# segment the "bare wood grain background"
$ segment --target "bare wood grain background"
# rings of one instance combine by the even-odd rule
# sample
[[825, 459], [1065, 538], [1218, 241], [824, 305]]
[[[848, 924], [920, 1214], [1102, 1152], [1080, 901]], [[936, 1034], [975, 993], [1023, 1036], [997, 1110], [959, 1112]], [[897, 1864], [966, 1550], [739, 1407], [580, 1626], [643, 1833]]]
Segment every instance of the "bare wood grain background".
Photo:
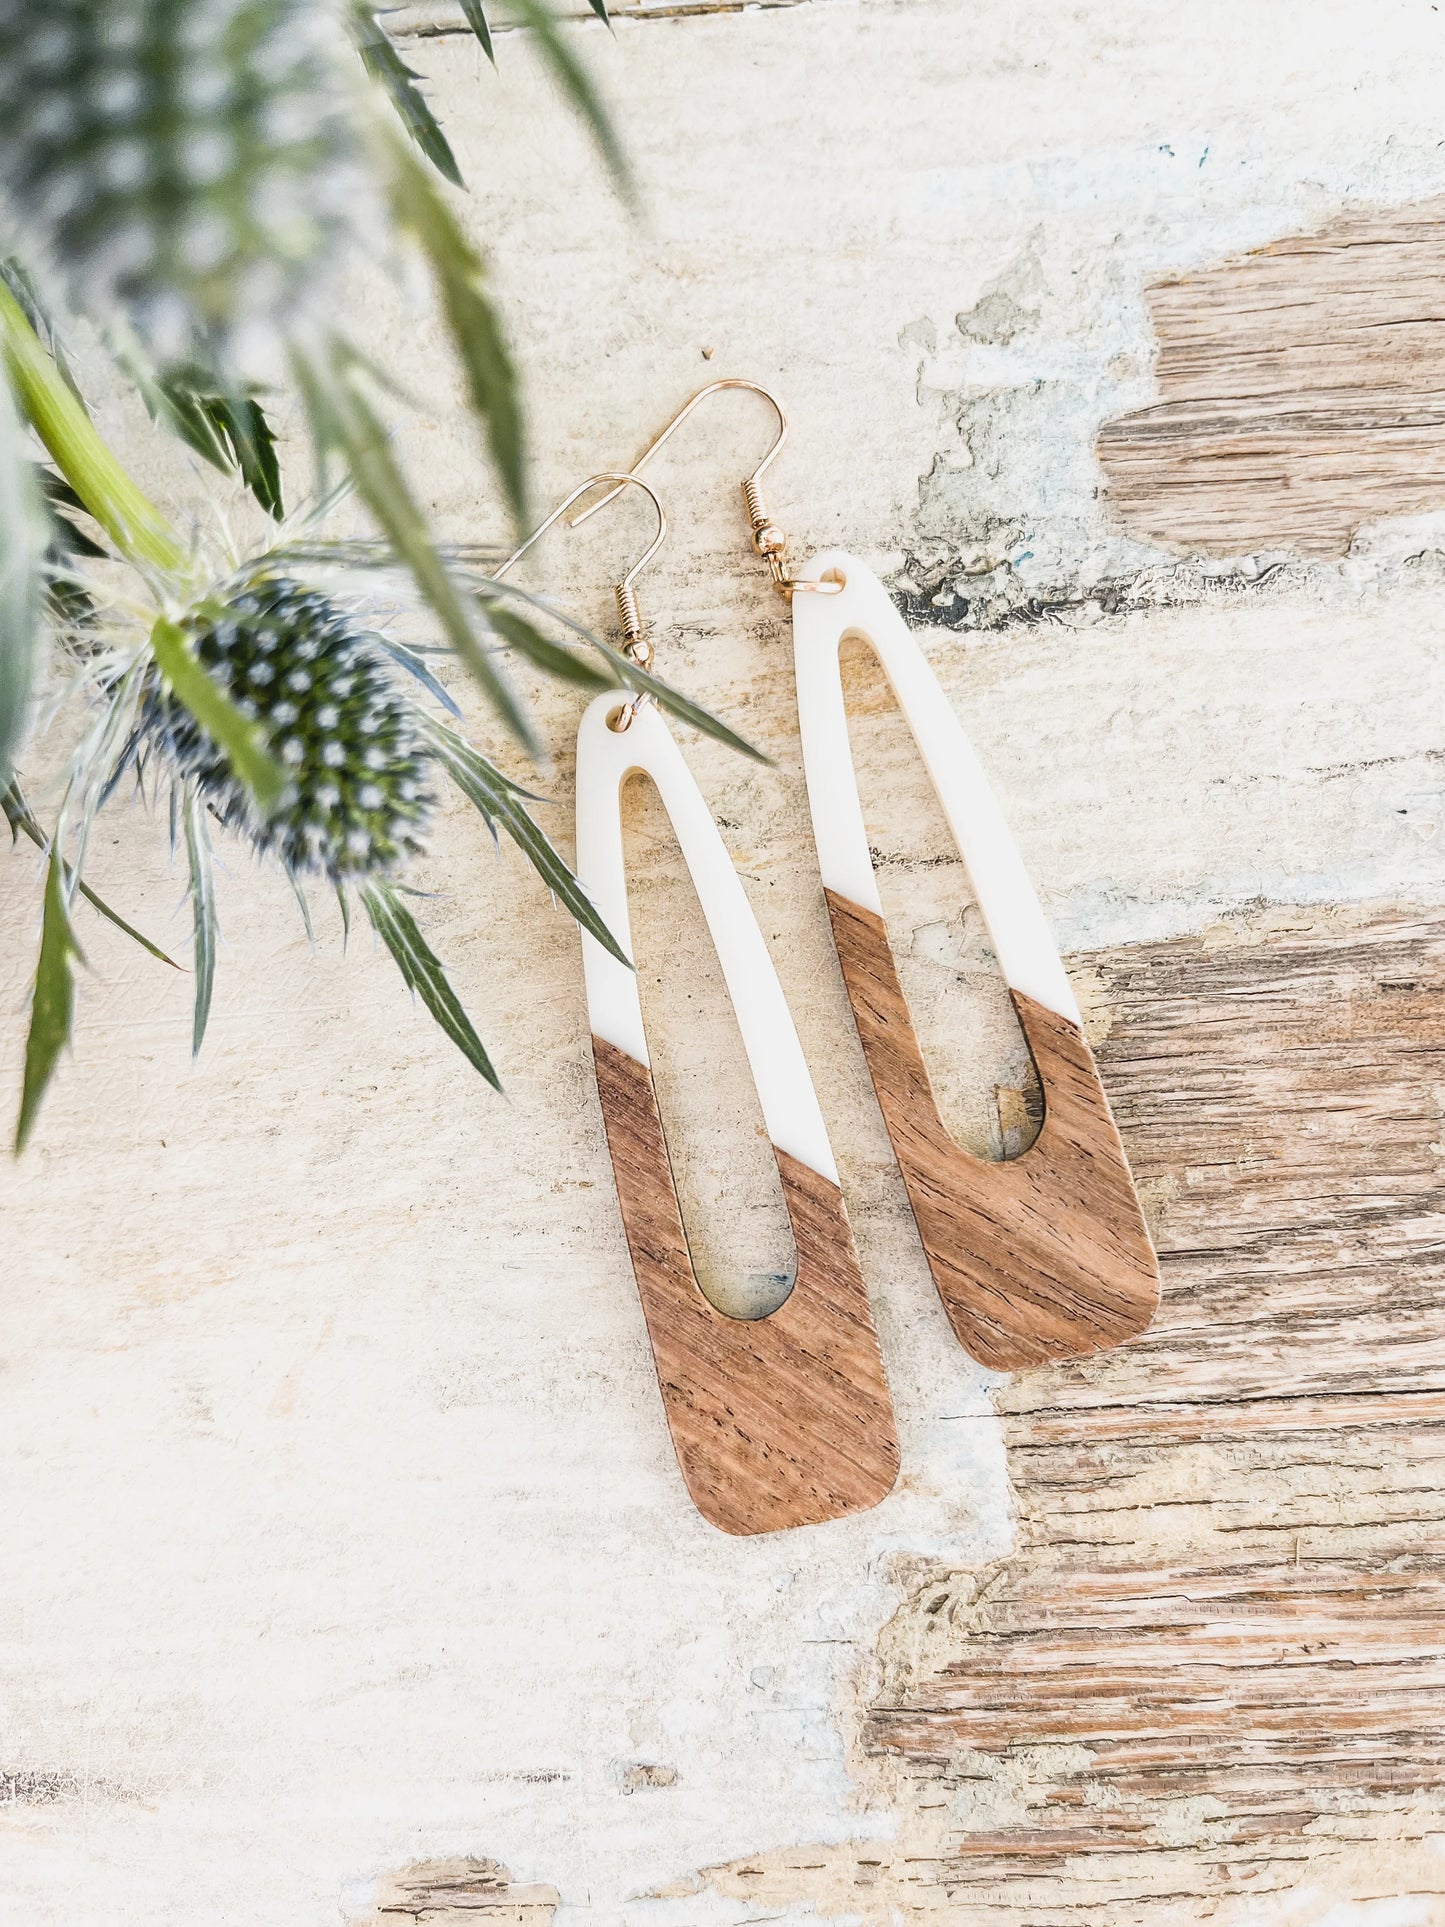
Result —
[[1152, 285], [1146, 297], [1158, 345], [1155, 369], [1159, 401], [1104, 425], [1096, 444], [1110, 503], [1132, 531], [1197, 552], [1227, 554], [1282, 548], [1321, 556], [1341, 554], [1365, 519], [1438, 508], [1445, 494], [1445, 200], [1339, 219], [1317, 234], [1286, 237], [1238, 260]]
[[1031, 1870], [1060, 1876], [1079, 1855], [1107, 1857], [1111, 1902], [1147, 1892], [1162, 1859], [1176, 1893], [1267, 1889], [1398, 1815], [1406, 1837], [1442, 1829], [1434, 1795], [1445, 1783], [1445, 1561], [1439, 1543], [1445, 1446], [1445, 1193], [1440, 1186], [1445, 1085], [1445, 915], [1332, 915], [1255, 940], [1183, 941], [1098, 957], [1112, 1024], [1099, 1054], [1140, 1178], [1157, 1203], [1165, 1299], [1154, 1330], [1113, 1356], [1018, 1378], [1000, 1394], [1026, 1539], [1022, 1555], [979, 1587], [947, 1599], [961, 1647], [871, 1720], [871, 1742], [920, 1766], [981, 1777], [1036, 1748], [1070, 1749], [1063, 1769], [1039, 1774], [1015, 1823], [958, 1832], [939, 1878], [972, 1884]]

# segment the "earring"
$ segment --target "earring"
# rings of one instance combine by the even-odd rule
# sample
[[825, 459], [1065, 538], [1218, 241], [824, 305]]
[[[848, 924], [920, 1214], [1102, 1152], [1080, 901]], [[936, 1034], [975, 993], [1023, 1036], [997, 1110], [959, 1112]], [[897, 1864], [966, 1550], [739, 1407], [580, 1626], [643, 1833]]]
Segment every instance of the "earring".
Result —
[[[763, 1319], [738, 1320], [717, 1312], [699, 1288], [690, 1255], [654, 1086], [635, 972], [583, 931], [583, 961], [597, 1085], [625, 1230], [674, 1448], [689, 1492], [704, 1517], [727, 1533], [752, 1534], [834, 1519], [877, 1504], [895, 1485], [900, 1455], [882, 1359], [822, 1113], [776, 971], [720, 833], [677, 744], [645, 690], [622, 702], [614, 692], [597, 696], [580, 720], [577, 748], [577, 876], [611, 934], [632, 954], [620, 805], [621, 784], [635, 771], [651, 778], [669, 815], [721, 965], [777, 1164], [797, 1254], [796, 1279], [784, 1304]], [[653, 658], [632, 585], [666, 538], [666, 517], [650, 487], [633, 477], [599, 475], [574, 490], [497, 573], [502, 574], [567, 510], [602, 483], [641, 488], [656, 510], [657, 534], [615, 590], [627, 659], [645, 673]]]
[[[935, 1283], [960, 1343], [984, 1365], [1013, 1370], [1105, 1349], [1145, 1330], [1158, 1304], [1158, 1267], [1123, 1149], [1054, 939], [986, 775], [925, 657], [878, 579], [861, 561], [837, 551], [819, 557], [795, 578], [785, 568], [786, 541], [763, 506], [759, 482], [787, 439], [787, 419], [774, 397], [755, 383], [729, 379], [707, 385], [682, 408], [632, 468], [634, 478], [702, 400], [724, 388], [745, 388], [764, 397], [778, 414], [777, 439], [743, 487], [754, 547], [792, 608], [798, 704], [805, 777], [821, 874], [842, 973], [866, 1059]], [[1039, 1077], [1044, 1103], [1044, 1123], [1033, 1146], [1016, 1159], [996, 1164], [975, 1158], [954, 1142], [939, 1113], [891, 952], [858, 794], [842, 691], [839, 648], [851, 636], [873, 647], [917, 743], [961, 855]]]

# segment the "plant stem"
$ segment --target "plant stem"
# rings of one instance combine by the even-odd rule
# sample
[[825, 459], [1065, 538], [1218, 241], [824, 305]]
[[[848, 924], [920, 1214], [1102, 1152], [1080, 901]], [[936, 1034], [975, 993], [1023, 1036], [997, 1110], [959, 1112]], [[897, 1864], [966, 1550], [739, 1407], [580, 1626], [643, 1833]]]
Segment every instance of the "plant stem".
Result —
[[40, 341], [10, 289], [0, 279], [0, 351], [20, 405], [56, 463], [89, 512], [129, 560], [173, 572], [183, 568], [186, 551], [162, 514], [138, 487], [112, 453]]

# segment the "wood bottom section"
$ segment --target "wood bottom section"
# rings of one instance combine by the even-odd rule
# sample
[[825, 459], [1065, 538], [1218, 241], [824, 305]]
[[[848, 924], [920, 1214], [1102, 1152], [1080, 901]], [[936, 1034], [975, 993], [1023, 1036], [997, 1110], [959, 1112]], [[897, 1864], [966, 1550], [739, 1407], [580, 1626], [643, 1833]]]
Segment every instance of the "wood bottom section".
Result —
[[716, 1311], [696, 1284], [650, 1071], [625, 1052], [593, 1036], [598, 1089], [625, 1227], [672, 1439], [688, 1490], [705, 1518], [725, 1532], [744, 1535], [821, 1522], [874, 1506], [893, 1488], [900, 1459], [883, 1365], [846, 1210], [838, 1187], [777, 1147], [773, 1147], [797, 1250], [797, 1279], [786, 1303], [764, 1320], [738, 1321]]
[[1076, 1026], [1018, 991], [1011, 994], [1042, 1085], [1046, 1118], [1036, 1144], [1019, 1159], [994, 1164], [975, 1158], [956, 1144], [940, 1117], [881, 917], [830, 890], [826, 892], [836, 946], [863, 1049], [937, 1288], [959, 1340], [976, 1359], [996, 1369], [1015, 1370], [1107, 1349], [1145, 1330], [1158, 1304], [1159, 1272], [1122, 1146], [1087, 1042]]

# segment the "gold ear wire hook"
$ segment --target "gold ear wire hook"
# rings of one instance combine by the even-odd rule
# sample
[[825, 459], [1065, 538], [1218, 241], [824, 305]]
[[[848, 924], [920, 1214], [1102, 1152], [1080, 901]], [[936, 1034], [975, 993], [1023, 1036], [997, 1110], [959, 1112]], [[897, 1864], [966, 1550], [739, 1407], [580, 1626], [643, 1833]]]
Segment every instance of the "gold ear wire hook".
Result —
[[[761, 478], [786, 442], [789, 432], [786, 416], [777, 398], [759, 384], [743, 378], [720, 378], [698, 390], [677, 412], [633, 465], [629, 475], [635, 479], [698, 406], [713, 394], [729, 389], [740, 389], [756, 393], [770, 404], [777, 416], [778, 432], [772, 445], [743, 486], [745, 490], [756, 490]], [[572, 519], [570, 527], [578, 527], [615, 498], [620, 488], [614, 488]]]
[[[642, 555], [635, 560], [614, 588], [623, 637], [623, 653], [642, 670], [650, 668], [653, 658], [653, 646], [646, 634], [633, 584], [659, 551], [665, 539], [668, 526], [664, 510], [654, 490], [637, 475], [600, 471], [575, 488], [492, 574], [492, 580], [499, 582], [545, 533], [557, 523], [580, 498], [602, 482], [615, 484], [603, 501], [612, 501], [628, 486], [638, 487], [653, 505], [657, 519], [656, 534]], [[610, 727], [620, 731], [629, 727], [639, 707], [648, 699], [645, 691], [638, 691], [630, 702], [608, 718]]]
[[657, 517], [657, 530], [651, 543], [615, 586], [615, 591], [626, 651], [645, 668], [651, 657], [651, 645], [646, 640], [633, 585], [640, 574], [653, 560], [667, 536], [667, 520], [659, 499], [650, 486], [637, 475], [600, 471], [577, 486], [493, 573], [492, 580], [501, 580], [544, 534], [585, 494], [604, 481], [616, 484], [596, 507], [614, 499], [628, 486], [638, 487], [652, 503]]
[[[722, 390], [739, 389], [757, 394], [769, 403], [777, 415], [778, 431], [772, 445], [742, 486], [755, 550], [768, 564], [775, 588], [787, 599], [799, 590], [835, 594], [843, 585], [835, 581], [801, 582], [788, 576], [785, 566], [786, 536], [772, 521], [761, 497], [761, 479], [788, 439], [789, 425], [781, 404], [773, 394], [756, 382], [743, 378], [720, 378], [698, 390], [681, 408], [636, 461], [629, 475], [635, 480], [644, 466], [650, 462], [687, 418], [703, 401]], [[620, 489], [614, 488], [571, 520], [570, 527], [579, 526], [614, 498]]]

